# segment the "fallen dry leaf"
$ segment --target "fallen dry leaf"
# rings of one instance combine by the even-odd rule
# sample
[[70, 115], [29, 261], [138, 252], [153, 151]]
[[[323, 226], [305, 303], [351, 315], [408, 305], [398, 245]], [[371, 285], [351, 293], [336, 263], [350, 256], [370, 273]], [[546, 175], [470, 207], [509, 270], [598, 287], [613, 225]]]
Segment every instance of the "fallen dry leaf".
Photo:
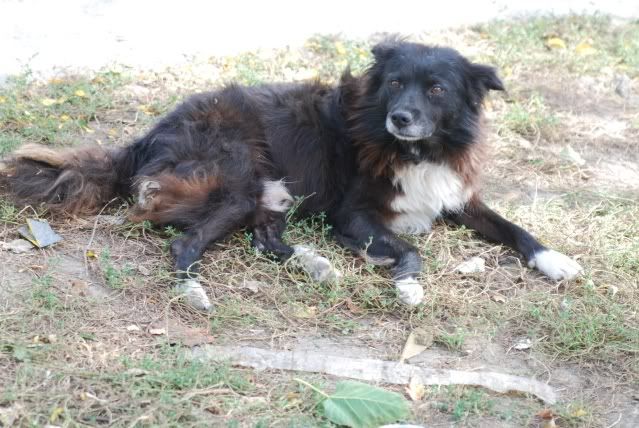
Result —
[[522, 338], [513, 345], [513, 349], [520, 350], [526, 350], [531, 348], [532, 346], [532, 341], [528, 338]]
[[587, 415], [588, 413], [584, 408], [580, 407], [571, 412], [570, 415], [571, 416], [576, 418], [580, 418]]
[[556, 426], [555, 419], [553, 418], [551, 419], [543, 422], [542, 428], [557, 428], [558, 426], [557, 424]]
[[41, 100], [41, 104], [45, 106], [50, 106], [56, 104], [56, 100], [54, 99], [49, 98], [45, 98]]
[[472, 257], [472, 258], [463, 262], [456, 267], [455, 271], [463, 274], [480, 273], [485, 271], [485, 260], [480, 257]]
[[360, 314], [364, 312], [363, 309], [356, 304], [350, 299], [347, 299], [346, 301], [346, 305], [350, 312], [351, 312], [354, 314]]
[[400, 357], [400, 362], [403, 362], [421, 353], [429, 347], [431, 346], [434, 340], [434, 336], [432, 332], [424, 328], [416, 328], [408, 336]]
[[150, 327], [149, 332], [151, 335], [165, 335], [166, 333], [166, 329], [164, 328], [151, 328]]
[[258, 293], [261, 288], [265, 288], [266, 284], [260, 281], [248, 280], [249, 281], [244, 281], [241, 287], [242, 288], [247, 289], [254, 293]]
[[406, 388], [406, 392], [413, 401], [421, 401], [424, 397], [426, 393], [426, 389], [419, 376], [412, 376], [409, 383], [408, 387]]
[[133, 324], [126, 327], [126, 330], [131, 332], [134, 331], [139, 331], [141, 330], [139, 326]]
[[29, 241], [22, 239], [15, 239], [9, 242], [4, 242], [0, 243], [0, 248], [9, 251], [13, 252], [17, 254], [20, 254], [31, 251], [35, 248]]
[[592, 47], [592, 45], [587, 42], [583, 42], [579, 44], [578, 44], [575, 49], [576, 53], [580, 55], [589, 55], [597, 53], [596, 49]]
[[537, 414], [538, 417], [545, 420], [549, 420], [554, 418], [555, 416], [552, 410], [547, 408], [540, 410]]
[[73, 93], [78, 97], [85, 97], [87, 96], [84, 90], [78, 89], [80, 90], [77, 90]]
[[549, 37], [546, 41], [545, 45], [549, 48], [552, 49], [564, 49], [566, 48], [566, 44], [561, 38], [557, 37]]
[[81, 296], [86, 296], [88, 289], [88, 284], [87, 282], [83, 280], [76, 279], [70, 281], [71, 285], [71, 292], [76, 295]]

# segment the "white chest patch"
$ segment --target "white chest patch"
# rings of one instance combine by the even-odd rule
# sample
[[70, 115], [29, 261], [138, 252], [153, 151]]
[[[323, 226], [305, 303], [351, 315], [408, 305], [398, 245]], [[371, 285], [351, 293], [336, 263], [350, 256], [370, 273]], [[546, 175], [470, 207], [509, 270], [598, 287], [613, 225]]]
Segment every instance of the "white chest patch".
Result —
[[397, 233], [407, 233], [418, 234], [430, 231], [432, 222], [445, 211], [454, 211], [462, 209], [471, 196], [471, 190], [465, 187], [460, 176], [447, 165], [432, 163], [424, 161], [416, 165], [412, 164], [404, 167], [396, 172], [393, 182], [395, 186], [402, 189], [403, 193], [395, 197], [391, 204], [391, 209], [398, 214], [389, 225], [392, 230]]

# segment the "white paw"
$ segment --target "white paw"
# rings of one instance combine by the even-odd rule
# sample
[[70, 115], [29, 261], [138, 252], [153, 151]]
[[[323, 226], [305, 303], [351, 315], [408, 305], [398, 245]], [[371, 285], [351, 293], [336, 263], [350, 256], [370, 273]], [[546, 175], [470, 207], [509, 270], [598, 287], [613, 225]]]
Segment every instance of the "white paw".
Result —
[[342, 276], [341, 272], [333, 267], [329, 260], [319, 255], [312, 249], [308, 247], [300, 245], [297, 245], [292, 247], [294, 248], [294, 256], [293, 261], [299, 266], [316, 282], [337, 282]]
[[535, 268], [550, 278], [557, 281], [566, 279], [569, 280], [578, 276], [583, 272], [583, 268], [575, 261], [569, 257], [554, 250], [544, 250], [535, 254], [528, 264], [529, 268]]
[[414, 278], [410, 277], [395, 281], [395, 285], [398, 291], [400, 301], [405, 304], [410, 306], [414, 306], [422, 303], [424, 297], [424, 293], [422, 285]]
[[191, 279], [181, 280], [176, 286], [175, 289], [177, 293], [184, 297], [184, 298], [188, 304], [196, 309], [207, 312], [212, 311], [213, 307], [202, 286], [197, 280]]

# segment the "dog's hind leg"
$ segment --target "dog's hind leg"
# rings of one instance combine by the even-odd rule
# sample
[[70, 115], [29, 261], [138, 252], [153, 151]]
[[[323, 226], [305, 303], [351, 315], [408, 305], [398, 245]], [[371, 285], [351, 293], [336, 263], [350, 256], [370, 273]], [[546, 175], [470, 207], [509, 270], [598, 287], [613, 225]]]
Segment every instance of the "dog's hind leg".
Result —
[[212, 306], [198, 279], [199, 266], [201, 258], [208, 246], [230, 234], [238, 228], [244, 226], [247, 218], [254, 208], [254, 203], [248, 198], [231, 198], [224, 201], [223, 205], [210, 212], [209, 216], [191, 227], [180, 237], [173, 241], [171, 245], [171, 253], [175, 262], [175, 267], [178, 277], [177, 291], [183, 294], [189, 304], [198, 309], [206, 311], [212, 310]]
[[265, 181], [259, 209], [254, 218], [252, 230], [252, 244], [258, 251], [267, 252], [273, 255], [279, 260], [284, 262], [290, 259], [292, 263], [306, 272], [315, 282], [338, 281], [342, 274], [333, 267], [329, 260], [319, 254], [311, 248], [303, 245], [290, 246], [283, 242], [282, 236], [286, 227], [286, 212], [293, 203], [293, 199], [290, 195], [281, 181]]

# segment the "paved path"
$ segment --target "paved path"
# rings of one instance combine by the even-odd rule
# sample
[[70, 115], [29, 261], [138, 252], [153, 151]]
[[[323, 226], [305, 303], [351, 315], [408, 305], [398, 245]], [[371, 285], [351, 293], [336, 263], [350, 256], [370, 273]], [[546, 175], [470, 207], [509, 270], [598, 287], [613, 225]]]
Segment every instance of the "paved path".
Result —
[[464, 2], [448, 0], [434, 2], [425, 0], [377, 1], [319, 0], [314, 1], [292, 0], [251, 1], [159, 0], [0, 0], [0, 77], [19, 72], [26, 65], [36, 72], [50, 75], [55, 67], [78, 69], [94, 69], [116, 62], [140, 68], [156, 68], [186, 61], [194, 55], [212, 56], [226, 54], [263, 47], [274, 47], [299, 44], [315, 33], [342, 33], [348, 36], [361, 37], [377, 32], [395, 32], [410, 34], [451, 26], [533, 13], [601, 12], [622, 17], [639, 17], [639, 0], [539, 0], [535, 1], [481, 0]]

